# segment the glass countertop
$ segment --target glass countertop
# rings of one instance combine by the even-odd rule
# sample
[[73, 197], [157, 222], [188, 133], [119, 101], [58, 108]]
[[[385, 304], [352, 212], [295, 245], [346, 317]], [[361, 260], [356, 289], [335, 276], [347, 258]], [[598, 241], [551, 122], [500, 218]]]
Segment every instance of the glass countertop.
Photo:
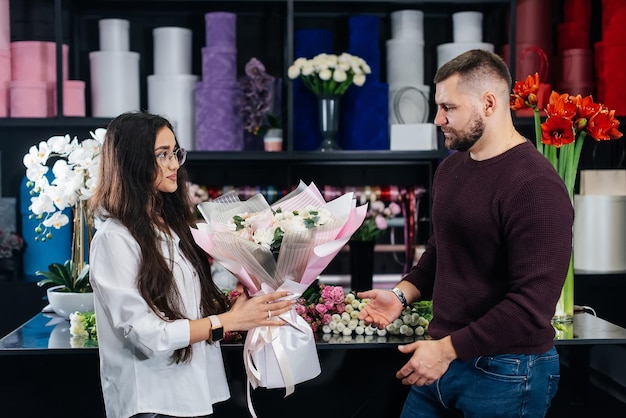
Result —
[[[69, 332], [69, 321], [53, 313], [39, 313], [21, 326], [0, 340], [0, 355], [33, 354], [61, 354], [71, 352], [76, 353], [80, 352], [97, 354], [97, 345], [89, 342], [73, 340]], [[557, 330], [555, 340], [556, 345], [575, 345], [626, 344], [626, 329], [585, 312], [575, 314], [573, 323], [560, 326], [561, 330]], [[318, 349], [378, 349], [391, 348], [401, 344], [406, 344], [424, 337], [409, 337], [392, 335], [380, 336], [342, 336], [326, 334], [316, 334], [316, 342]], [[240, 342], [223, 342], [222, 347], [226, 350], [241, 350], [244, 344]]]

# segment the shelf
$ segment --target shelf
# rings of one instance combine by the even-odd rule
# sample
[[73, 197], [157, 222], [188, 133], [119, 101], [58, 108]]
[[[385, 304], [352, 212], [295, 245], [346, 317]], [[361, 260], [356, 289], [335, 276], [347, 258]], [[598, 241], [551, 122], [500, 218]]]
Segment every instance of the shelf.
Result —
[[73, 117], [55, 117], [53, 118], [0, 118], [0, 129], [7, 128], [25, 128], [40, 127], [45, 128], [68, 127], [89, 128], [87, 129], [106, 128], [111, 120], [110, 118]]
[[426, 160], [431, 161], [444, 159], [448, 154], [448, 150], [437, 150], [433, 151], [343, 151], [329, 152], [307, 151], [277, 152], [251, 151], [227, 151], [223, 152], [215, 151], [189, 151], [187, 160], [191, 162], [214, 161], [234, 161], [245, 162], [268, 161], [322, 164], [336, 162], [348, 163], [353, 162], [366, 162], [373, 165], [392, 162], [413, 164], [417, 162]]

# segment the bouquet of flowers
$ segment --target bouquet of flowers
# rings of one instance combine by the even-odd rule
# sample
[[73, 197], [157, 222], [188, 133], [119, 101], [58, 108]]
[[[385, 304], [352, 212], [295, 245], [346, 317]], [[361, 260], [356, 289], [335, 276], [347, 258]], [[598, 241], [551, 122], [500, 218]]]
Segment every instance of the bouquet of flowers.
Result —
[[344, 52], [340, 55], [322, 53], [317, 55], [313, 59], [300, 58], [296, 59], [292, 65], [288, 68], [288, 77], [293, 80], [300, 77], [307, 88], [316, 95], [342, 95], [353, 84], [360, 87], [366, 82], [366, 75], [371, 73], [371, 69], [367, 63], [361, 58]]
[[[596, 103], [591, 96], [563, 94], [552, 91], [546, 108], [547, 120], [541, 123], [541, 110], [538, 105], [539, 75], [528, 75], [525, 81], [516, 81], [510, 99], [511, 110], [533, 109], [536, 147], [550, 162], [563, 181], [573, 202], [575, 185], [583, 144], [588, 136], [595, 142], [620, 139], [623, 135], [619, 130], [620, 121], [615, 117], [615, 112], [601, 103]], [[571, 258], [564, 286], [555, 313], [555, 320], [572, 319], [574, 312], [574, 267], [573, 258]]]
[[[297, 188], [270, 206], [260, 193], [245, 201], [241, 201], [236, 192], [227, 193], [213, 200], [199, 205], [199, 210], [207, 222], [198, 224], [192, 231], [195, 241], [216, 261], [232, 272], [253, 296], [270, 293], [277, 290], [289, 290], [293, 299], [298, 299], [344, 246], [363, 221], [368, 205], [357, 206], [352, 192], [327, 203], [314, 184], [307, 186], [301, 181]], [[292, 309], [280, 317], [289, 325], [278, 327], [258, 327], [247, 332], [244, 348], [244, 362], [251, 387], [286, 388], [286, 396], [293, 393], [295, 384], [314, 378], [321, 372], [314, 337], [310, 326]]]

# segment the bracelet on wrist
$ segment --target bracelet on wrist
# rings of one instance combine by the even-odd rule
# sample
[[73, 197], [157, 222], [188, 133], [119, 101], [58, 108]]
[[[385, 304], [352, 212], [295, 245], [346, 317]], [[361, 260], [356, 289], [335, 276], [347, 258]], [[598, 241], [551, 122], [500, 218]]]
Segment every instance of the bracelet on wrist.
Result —
[[392, 290], [391, 288], [391, 292], [393, 292], [399, 300], [401, 302], [403, 309], [408, 307], [408, 304], [405, 296], [403, 292], [399, 288], [395, 287]]

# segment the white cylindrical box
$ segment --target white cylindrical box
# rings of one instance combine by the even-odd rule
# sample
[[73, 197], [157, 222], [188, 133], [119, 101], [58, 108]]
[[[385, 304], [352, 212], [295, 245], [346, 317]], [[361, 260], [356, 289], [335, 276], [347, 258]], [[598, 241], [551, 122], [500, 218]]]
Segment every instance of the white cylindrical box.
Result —
[[148, 97], [148, 109], [150, 113], [158, 114], [165, 117], [176, 126], [176, 130], [175, 134], [180, 147], [190, 150], [195, 150], [195, 88], [199, 76], [187, 74], [178, 74], [176, 75], [151, 75], [147, 77]]
[[574, 266], [575, 270], [597, 273], [626, 272], [626, 196], [592, 195], [574, 195], [574, 204], [576, 214], [574, 224]]
[[90, 62], [91, 84], [92, 117], [114, 117], [126, 111], [139, 110], [140, 106], [139, 64], [140, 54], [136, 52], [125, 51], [94, 51], [89, 53]]
[[154, 51], [154, 75], [183, 74], [191, 74], [192, 60], [192, 32], [190, 29], [178, 27], [161, 27], [153, 29]]
[[453, 38], [454, 42], [482, 42], [482, 13], [467, 11], [465, 12], [452, 13], [453, 27]]
[[391, 19], [391, 31], [393, 39], [408, 39], [417, 40], [423, 42], [424, 40], [423, 27], [423, 12], [418, 10], [399, 10], [391, 13], [390, 17]]
[[437, 45], [437, 53], [438, 69], [444, 64], [457, 56], [472, 49], [480, 49], [491, 52], [494, 52], [494, 45], [490, 43], [457, 42], [449, 43]]
[[410, 39], [391, 39], [386, 41], [387, 57], [387, 81], [389, 85], [424, 85], [424, 42]]
[[129, 28], [130, 24], [128, 20], [120, 19], [101, 19], [99, 22], [99, 43], [100, 51], [129, 51]]

